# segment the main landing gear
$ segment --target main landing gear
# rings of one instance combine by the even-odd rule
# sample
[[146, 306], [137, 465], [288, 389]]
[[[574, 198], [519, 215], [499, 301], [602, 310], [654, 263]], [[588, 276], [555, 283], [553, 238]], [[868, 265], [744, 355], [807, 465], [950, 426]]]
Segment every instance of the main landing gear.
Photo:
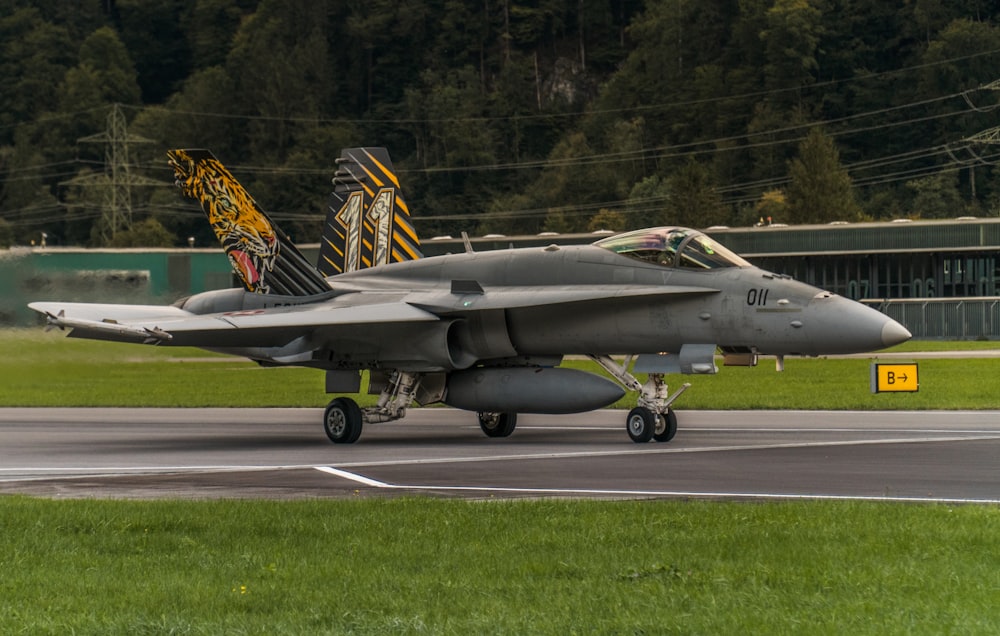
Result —
[[361, 409], [353, 399], [345, 397], [333, 399], [326, 408], [323, 421], [326, 434], [333, 443], [347, 444], [356, 442], [360, 436], [364, 423], [376, 423], [392, 421], [403, 417], [420, 383], [421, 375], [417, 373], [402, 372], [398, 371], [393, 373], [389, 381], [383, 389], [375, 406]]
[[323, 422], [325, 431], [330, 440], [335, 443], [353, 443], [359, 438], [363, 425], [363, 419], [362, 412], [357, 403], [349, 398], [338, 398], [331, 401], [325, 409]]
[[479, 412], [478, 417], [479, 423], [482, 430], [488, 437], [497, 438], [507, 437], [511, 435], [516, 427], [517, 413], [513, 412]]
[[651, 372], [643, 385], [627, 370], [633, 356], [627, 357], [623, 364], [618, 364], [609, 356], [587, 356], [599, 364], [625, 388], [639, 393], [636, 407], [629, 412], [626, 419], [626, 429], [629, 436], [635, 443], [644, 443], [654, 440], [658, 442], [669, 442], [677, 432], [677, 418], [670, 406], [691, 384], [686, 382], [670, 396], [663, 373]]
[[[323, 421], [326, 434], [333, 443], [348, 444], [356, 442], [360, 436], [364, 424], [387, 422], [403, 418], [411, 402], [416, 397], [418, 403], [423, 404], [440, 401], [444, 385], [436, 386], [432, 378], [425, 378], [422, 374], [398, 371], [393, 371], [383, 386], [376, 406], [362, 409], [352, 398], [340, 397], [332, 400], [326, 408]], [[516, 428], [517, 412], [478, 412], [479, 425], [486, 436], [493, 438], [502, 438], [510, 436]]]
[[[427, 386], [421, 387], [422, 374], [395, 370], [384, 384], [376, 406], [362, 409], [354, 400], [344, 397], [333, 399], [326, 408], [323, 421], [326, 434], [333, 443], [342, 444], [354, 443], [359, 438], [364, 424], [393, 421], [402, 418], [415, 395], [418, 403], [425, 404], [440, 401], [444, 385], [432, 390], [432, 377], [425, 378]], [[677, 416], [670, 406], [691, 384], [685, 383], [676, 391], [670, 395], [662, 371], [650, 371], [646, 383], [641, 383], [627, 370], [633, 360], [631, 355], [620, 365], [609, 356], [589, 356], [615, 378], [625, 389], [638, 392], [637, 406], [630, 411], [626, 419], [626, 432], [635, 443], [645, 443], [650, 441], [669, 442], [677, 433]], [[484, 412], [478, 412], [479, 425], [485, 435], [492, 438], [502, 438], [510, 436], [516, 428], [517, 412]]]

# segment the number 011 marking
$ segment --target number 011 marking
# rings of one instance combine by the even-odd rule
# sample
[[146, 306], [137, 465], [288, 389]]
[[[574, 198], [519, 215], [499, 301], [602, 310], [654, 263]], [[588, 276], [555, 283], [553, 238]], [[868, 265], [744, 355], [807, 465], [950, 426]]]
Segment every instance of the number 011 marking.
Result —
[[753, 288], [748, 291], [747, 298], [747, 304], [751, 306], [765, 306], [767, 303], [767, 297], [769, 292], [768, 288], [760, 289]]

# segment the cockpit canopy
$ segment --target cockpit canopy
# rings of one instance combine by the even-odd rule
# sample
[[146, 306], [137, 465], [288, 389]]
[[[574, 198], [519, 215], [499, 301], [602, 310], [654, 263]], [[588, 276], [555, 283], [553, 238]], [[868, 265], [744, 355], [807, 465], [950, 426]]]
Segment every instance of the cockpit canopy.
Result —
[[660, 227], [634, 231], [610, 237], [597, 241], [594, 245], [631, 258], [668, 267], [678, 267], [696, 269], [711, 269], [733, 267], [750, 267], [749, 263], [739, 256], [699, 231], [680, 227]]

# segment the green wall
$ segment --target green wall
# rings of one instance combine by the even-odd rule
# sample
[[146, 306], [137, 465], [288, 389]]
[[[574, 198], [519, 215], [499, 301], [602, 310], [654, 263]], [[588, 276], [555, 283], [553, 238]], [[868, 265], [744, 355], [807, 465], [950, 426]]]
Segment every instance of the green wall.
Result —
[[219, 249], [96, 250], [49, 248], [0, 250], [0, 324], [21, 326], [35, 324], [38, 320], [33, 312], [26, 307], [28, 302], [46, 300], [146, 304], [166, 304], [191, 294], [234, 285], [232, 271], [225, 255]]

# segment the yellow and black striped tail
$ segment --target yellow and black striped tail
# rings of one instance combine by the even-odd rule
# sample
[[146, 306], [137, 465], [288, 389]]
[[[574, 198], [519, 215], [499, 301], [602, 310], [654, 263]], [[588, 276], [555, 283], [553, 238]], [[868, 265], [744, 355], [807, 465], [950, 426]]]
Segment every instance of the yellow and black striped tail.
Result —
[[247, 290], [258, 293], [294, 296], [311, 296], [330, 292], [330, 287], [316, 269], [305, 259], [288, 238], [272, 221], [237, 180], [207, 149], [176, 149], [168, 151], [169, 164], [174, 170], [176, 182], [184, 195], [199, 201], [236, 274]]
[[326, 277], [394, 262], [420, 259], [419, 241], [411, 222], [409, 210], [403, 197], [387, 151], [383, 148], [350, 148], [342, 151], [333, 181], [335, 187], [330, 197], [317, 268]]

